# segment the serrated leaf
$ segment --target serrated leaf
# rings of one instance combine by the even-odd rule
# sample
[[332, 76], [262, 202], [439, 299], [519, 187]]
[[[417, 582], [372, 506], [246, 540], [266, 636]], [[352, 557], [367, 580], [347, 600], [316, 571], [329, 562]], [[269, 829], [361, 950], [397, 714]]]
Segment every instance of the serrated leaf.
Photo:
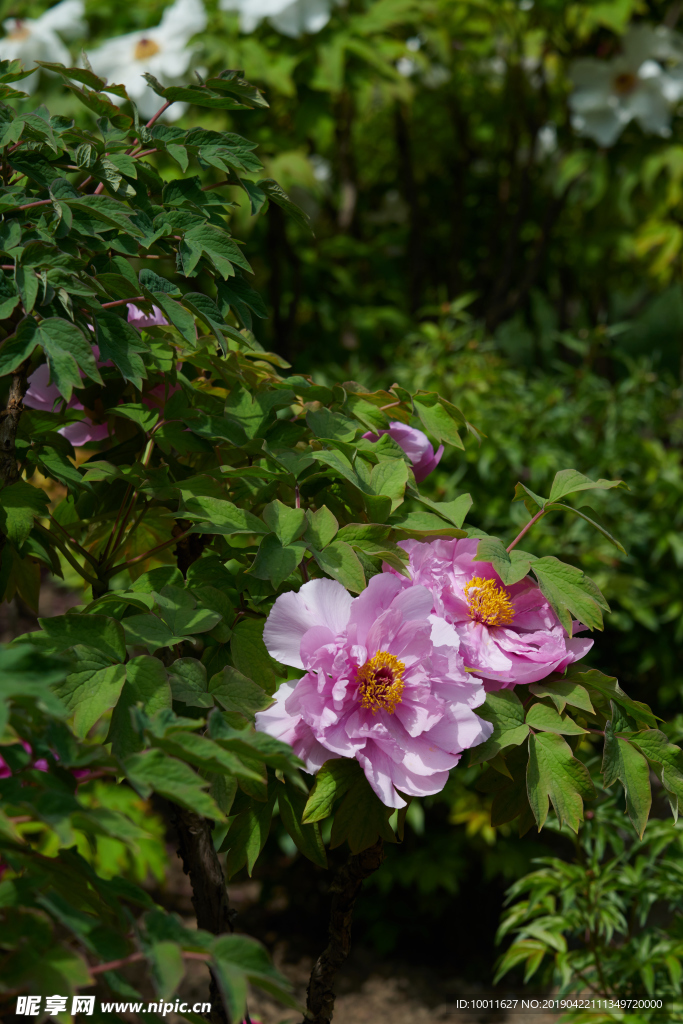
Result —
[[34, 519], [46, 516], [49, 497], [43, 490], [23, 480], [19, 479], [14, 483], [0, 489], [0, 529], [15, 547], [20, 548], [28, 537], [33, 527]]
[[648, 763], [645, 757], [626, 739], [614, 735], [612, 724], [609, 720], [605, 726], [605, 742], [602, 766], [604, 785], [608, 787], [618, 780], [622, 783], [626, 798], [627, 811], [638, 836], [642, 839], [652, 802]]
[[126, 656], [124, 632], [120, 622], [108, 616], [76, 613], [38, 619], [39, 624], [56, 651], [60, 652], [76, 645], [84, 645], [95, 649], [114, 662], [123, 662]]
[[529, 686], [530, 692], [539, 697], [546, 697], [551, 699], [561, 714], [564, 710], [565, 706], [569, 705], [594, 714], [594, 709], [587, 691], [580, 683], [560, 679], [556, 681], [533, 684]]
[[536, 560], [534, 556], [516, 548], [512, 552], [508, 553], [503, 544], [497, 537], [484, 537], [479, 542], [474, 561], [487, 562], [492, 565], [501, 580], [506, 586], [510, 586], [520, 581], [527, 575], [530, 570], [532, 562]]
[[186, 764], [167, 755], [161, 749], [148, 749], [127, 758], [123, 763], [125, 773], [131, 784], [143, 797], [147, 797], [153, 791], [190, 810], [216, 821], [224, 820], [223, 815], [218, 806], [205, 790], [209, 784]]
[[279, 786], [277, 792], [280, 815], [287, 831], [301, 853], [314, 863], [323, 868], [327, 868], [327, 859], [319, 825], [315, 823], [303, 823], [302, 819], [307, 801], [307, 796], [286, 777], [284, 786]]
[[388, 842], [395, 842], [396, 838], [388, 820], [393, 808], [386, 807], [375, 794], [358, 764], [358, 770], [334, 816], [330, 847], [335, 848], [347, 841], [352, 854], [357, 854], [371, 846], [381, 837]]
[[524, 708], [514, 691], [504, 689], [487, 695], [485, 703], [476, 710], [480, 717], [493, 724], [493, 733], [486, 741], [473, 749], [470, 756], [470, 765], [480, 764], [495, 756], [502, 750], [510, 746], [517, 746], [525, 741], [530, 729], [524, 720]]
[[118, 756], [123, 758], [140, 750], [143, 745], [143, 738], [135, 731], [131, 718], [131, 710], [140, 703], [145, 714], [151, 717], [158, 711], [172, 706], [172, 695], [164, 665], [158, 659], [144, 655], [128, 661], [126, 667], [126, 681], [119, 700], [112, 715], [107, 741], [112, 743], [112, 750]]
[[356, 777], [358, 770], [357, 764], [354, 760], [346, 758], [338, 758], [326, 761], [316, 775], [314, 786], [310, 793], [302, 815], [302, 822], [307, 823], [318, 822], [328, 817], [332, 812], [334, 802], [345, 794]]
[[76, 670], [69, 674], [64, 682], [54, 689], [57, 694], [74, 714], [74, 731], [77, 737], [84, 738], [101, 716], [117, 704], [126, 678], [126, 667], [120, 664], [112, 665], [102, 655], [91, 649], [84, 648], [79, 658]]
[[534, 561], [531, 568], [537, 579], [542, 592], [553, 608], [566, 631], [571, 637], [573, 629], [572, 621], [574, 617], [590, 628], [603, 629], [602, 609], [609, 611], [609, 606], [593, 581], [578, 568], [562, 562], [553, 556], [546, 556]]
[[526, 724], [536, 730], [564, 735], [582, 735], [588, 732], [568, 717], [560, 715], [556, 710], [540, 703], [536, 703], [529, 708], [526, 717]]
[[313, 550], [313, 555], [318, 565], [326, 574], [339, 582], [347, 589], [354, 593], [360, 593], [366, 586], [365, 574], [361, 562], [351, 546], [346, 542], [339, 540], [334, 540], [322, 551]]
[[589, 489], [596, 489], [605, 490], [619, 487], [628, 489], [623, 481], [601, 479], [594, 481], [583, 474], [574, 469], [567, 469], [558, 472], [553, 481], [548, 501], [554, 503], [569, 494]]
[[565, 821], [574, 832], [578, 832], [579, 825], [583, 818], [583, 800], [595, 796], [595, 791], [589, 773], [584, 764], [575, 757], [566, 741], [558, 734], [547, 732], [529, 735], [529, 761], [527, 771], [527, 794], [539, 831], [544, 825], [548, 811], [548, 798], [551, 802], [561, 826]]

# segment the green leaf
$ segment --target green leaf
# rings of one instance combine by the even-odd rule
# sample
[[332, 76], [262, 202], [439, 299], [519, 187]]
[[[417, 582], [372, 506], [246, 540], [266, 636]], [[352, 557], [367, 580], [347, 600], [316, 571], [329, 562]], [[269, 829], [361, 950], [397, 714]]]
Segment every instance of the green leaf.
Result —
[[198, 633], [207, 632], [214, 628], [222, 619], [222, 614], [207, 608], [197, 607], [196, 600], [191, 593], [173, 585], [166, 585], [155, 596], [160, 616], [176, 637], [191, 636]]
[[123, 758], [142, 749], [143, 740], [133, 726], [131, 718], [131, 710], [139, 704], [150, 718], [158, 711], [172, 706], [172, 696], [164, 665], [157, 659], [146, 655], [133, 658], [126, 666], [126, 681], [119, 700], [112, 715], [107, 741], [112, 743], [112, 749], [115, 755]]
[[264, 521], [285, 546], [298, 539], [303, 533], [306, 528], [306, 512], [300, 508], [292, 508], [283, 504], [279, 499], [275, 499], [264, 508], [262, 515]]
[[138, 390], [142, 390], [142, 381], [147, 375], [144, 363], [139, 353], [146, 350], [137, 331], [124, 320], [113, 313], [103, 311], [98, 313], [95, 319], [101, 361], [112, 360], [118, 368], [124, 379], [131, 382]]
[[417, 539], [426, 539], [430, 537], [454, 537], [458, 538], [467, 536], [465, 531], [447, 525], [441, 517], [429, 512], [416, 512], [408, 513], [400, 512], [392, 515], [388, 523], [393, 529], [408, 537], [413, 537]]
[[627, 811], [638, 836], [642, 839], [652, 802], [648, 763], [646, 759], [627, 739], [613, 735], [612, 723], [608, 721], [605, 726], [605, 742], [602, 766], [605, 787], [610, 787], [617, 779], [622, 783], [626, 798]]
[[323, 868], [327, 868], [327, 859], [319, 825], [315, 823], [303, 823], [302, 819], [307, 802], [307, 796], [286, 777], [284, 785], [277, 788], [277, 792], [280, 815], [287, 831], [301, 853], [314, 863]]
[[614, 701], [629, 714], [639, 721], [653, 728], [657, 728], [657, 719], [646, 705], [630, 698], [621, 688], [616, 678], [607, 676], [595, 669], [581, 671], [578, 666], [573, 665], [568, 669], [567, 676], [569, 681], [579, 683], [590, 691], [592, 689], [602, 696]]
[[610, 611], [609, 606], [593, 581], [578, 568], [562, 562], [553, 556], [546, 556], [532, 562], [532, 570], [538, 581], [543, 594], [552, 606], [570, 637], [573, 631], [572, 620], [574, 616], [590, 628], [603, 628], [602, 610]]
[[248, 571], [258, 579], [269, 580], [276, 589], [293, 573], [300, 563], [306, 552], [306, 546], [304, 542], [300, 541], [285, 545], [274, 534], [270, 534], [262, 541], [253, 564]]
[[93, 648], [114, 662], [123, 662], [126, 656], [124, 631], [120, 623], [115, 619], [107, 616], [75, 613], [38, 619], [39, 624], [56, 651], [60, 652], [76, 645], [82, 645]]
[[571, 493], [591, 489], [605, 490], [615, 488], [627, 488], [623, 481], [601, 479], [594, 481], [583, 474], [574, 469], [567, 469], [558, 472], [553, 481], [548, 501], [555, 502]]
[[199, 246], [201, 251], [205, 254], [218, 272], [225, 279], [235, 275], [234, 267], [237, 266], [251, 273], [251, 268], [238, 245], [225, 230], [205, 223], [192, 228], [185, 233], [185, 241], [194, 246]]
[[544, 732], [529, 735], [529, 760], [527, 772], [527, 786], [528, 798], [540, 832], [547, 817], [549, 797], [561, 826], [565, 821], [574, 832], [578, 832], [579, 825], [583, 818], [583, 800], [594, 796], [595, 792], [588, 770], [582, 762], [575, 758], [570, 747], [562, 737], [554, 733]]
[[268, 529], [261, 520], [247, 511], [239, 508], [227, 500], [205, 496], [188, 497], [183, 504], [182, 512], [184, 517], [194, 521], [207, 522], [207, 528], [199, 527], [197, 532], [207, 532], [229, 536], [237, 534], [253, 534], [262, 535], [267, 533]]
[[358, 424], [339, 413], [333, 412], [326, 408], [308, 411], [306, 415], [306, 422], [314, 435], [319, 438], [343, 441], [350, 441], [354, 439], [358, 429]]
[[474, 560], [491, 564], [503, 583], [507, 586], [511, 586], [523, 579], [528, 573], [532, 564], [536, 559], [534, 556], [516, 548], [509, 554], [503, 544], [497, 537], [484, 537], [479, 542]]
[[339, 526], [336, 516], [324, 505], [315, 512], [310, 510], [306, 511], [307, 526], [303, 538], [310, 547], [317, 550], [322, 550], [332, 541], [339, 530]]
[[269, 694], [273, 693], [276, 687], [275, 675], [273, 669], [275, 663], [268, 653], [263, 640], [263, 631], [265, 623], [263, 619], [244, 618], [235, 625], [230, 645], [234, 666], [244, 675], [252, 679]]
[[435, 393], [418, 393], [412, 397], [415, 410], [426, 430], [430, 434], [439, 442], [445, 442], [464, 450], [464, 446], [458, 431], [458, 427], [467, 425], [466, 420], [458, 409], [442, 399]]
[[272, 697], [265, 692], [263, 688], [235, 668], [226, 665], [222, 670], [211, 678], [208, 686], [208, 690], [225, 711], [241, 714], [253, 723], [255, 713], [269, 707], [272, 703]]
[[360, 593], [366, 586], [365, 574], [361, 562], [351, 546], [342, 540], [335, 540], [322, 551], [313, 550], [313, 555], [318, 565], [326, 574], [339, 582], [350, 591], [354, 593]]
[[561, 716], [555, 709], [536, 702], [528, 711], [526, 717], [526, 724], [535, 729], [547, 732], [566, 735], [584, 735], [587, 731], [579, 726], [572, 720], [566, 716]]
[[604, 525], [600, 522], [595, 517], [591, 517], [578, 508], [561, 503], [546, 504], [546, 511], [558, 510], [567, 511], [576, 515], [583, 519], [596, 529], [611, 543], [622, 553], [626, 554], [626, 550], [623, 546]]
[[19, 479], [14, 483], [4, 487], [0, 491], [0, 528], [16, 548], [21, 548], [33, 528], [34, 519], [46, 516], [48, 511], [49, 497], [43, 490], [23, 480]]
[[311, 231], [310, 219], [307, 214], [298, 206], [294, 203], [275, 180], [270, 178], [257, 181], [257, 186], [267, 197], [270, 201], [281, 207], [287, 214], [301, 226]]
[[74, 715], [74, 731], [77, 737], [83, 739], [98, 720], [118, 702], [126, 677], [126, 667], [121, 664], [112, 665], [107, 661], [106, 657], [91, 648], [82, 648], [76, 647], [73, 652], [79, 656], [76, 671], [71, 672], [63, 683], [55, 687], [55, 691]]
[[435, 502], [421, 495], [416, 495], [419, 501], [424, 504], [457, 528], [461, 528], [466, 517], [473, 503], [470, 493], [460, 494], [455, 500], [447, 502]]
[[216, 821], [223, 821], [223, 815], [218, 806], [206, 791], [208, 783], [186, 764], [174, 758], [168, 756], [159, 748], [146, 750], [128, 757], [123, 763], [123, 769], [132, 786], [145, 798], [153, 791], [190, 810]]
[[75, 325], [66, 320], [51, 316], [37, 324], [33, 318], [27, 318], [21, 322], [17, 330], [17, 337], [26, 337], [31, 345], [40, 344], [43, 348], [49, 364], [51, 381], [55, 383], [66, 402], [71, 399], [73, 387], [79, 388], [83, 385], [79, 368], [93, 381], [102, 385], [102, 379], [89, 342]]
[[210, 708], [214, 706], [213, 694], [209, 693], [207, 675], [205, 666], [194, 657], [177, 659], [170, 667], [168, 678], [172, 693], [173, 699], [194, 707]]
[[483, 743], [473, 749], [470, 756], [470, 765], [480, 764], [491, 759], [508, 746], [517, 746], [525, 741], [530, 729], [524, 720], [524, 708], [513, 690], [502, 689], [487, 695], [485, 703], [477, 709], [477, 714], [494, 725], [493, 734]]
[[221, 851], [227, 851], [226, 864], [226, 874], [229, 879], [246, 864], [249, 877], [264, 846], [270, 830], [273, 808], [277, 794], [275, 786], [271, 781], [268, 799], [264, 802], [253, 801], [248, 808], [235, 817], [221, 847]]
[[369, 484], [371, 492], [376, 495], [382, 495], [391, 499], [391, 511], [393, 512], [402, 504], [406, 485], [408, 478], [408, 465], [403, 459], [383, 459], [372, 470]]
[[551, 699], [561, 714], [564, 710], [565, 706], [569, 705], [594, 714], [594, 709], [586, 689], [578, 683], [559, 679], [552, 682], [547, 681], [529, 686], [530, 692], [539, 697], [546, 697]]
[[352, 761], [357, 767], [354, 778], [334, 816], [330, 846], [334, 849], [347, 840], [352, 853], [356, 854], [373, 845], [380, 837], [389, 842], [395, 842], [396, 838], [388, 820], [394, 810], [383, 804], [374, 792], [357, 762]]
[[343, 758], [336, 758], [327, 761], [322, 765], [315, 778], [315, 782], [304, 808], [301, 819], [304, 824], [317, 822], [329, 817], [332, 812], [334, 803], [345, 794], [357, 776], [358, 769], [357, 764], [353, 759]]

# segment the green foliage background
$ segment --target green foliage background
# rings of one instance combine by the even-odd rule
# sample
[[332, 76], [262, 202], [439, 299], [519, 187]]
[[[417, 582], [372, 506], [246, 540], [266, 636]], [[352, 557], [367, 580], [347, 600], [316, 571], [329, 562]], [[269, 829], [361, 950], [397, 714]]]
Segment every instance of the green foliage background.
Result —
[[[524, 521], [524, 506], [509, 504], [517, 479], [545, 494], [555, 473], [570, 464], [593, 478], [623, 479], [631, 490], [590, 499], [609, 529], [618, 514], [623, 555], [577, 519], [545, 518], [529, 545], [537, 556], [552, 552], [562, 531], [565, 556], [594, 577], [613, 608], [589, 662], [620, 679], [630, 694], [671, 719], [681, 711], [683, 607], [681, 360], [683, 329], [681, 186], [683, 179], [683, 117], [673, 117], [671, 138], [661, 140], [631, 125], [609, 151], [574, 135], [568, 119], [568, 61], [577, 56], [613, 52], [631, 19], [661, 23], [674, 5], [646, 0], [538, 0], [531, 6], [506, 0], [350, 0], [318, 35], [290, 41], [265, 24], [248, 37], [239, 32], [237, 18], [209, 6], [210, 27], [199, 41], [198, 67], [242, 67], [271, 103], [267, 111], [202, 113], [203, 127], [242, 132], [258, 143], [267, 174], [277, 180], [310, 215], [314, 235], [272, 206], [267, 217], [251, 218], [237, 189], [232, 231], [244, 239], [270, 316], [254, 329], [262, 344], [325, 384], [361, 379], [368, 387], [437, 390], [485, 434], [482, 443], [469, 439], [464, 453], [449, 451], [423, 491], [440, 502], [468, 490], [475, 499], [470, 522], [494, 534]], [[434, 892], [433, 922], [444, 892], [455, 895], [468, 877], [492, 889], [491, 918], [503, 884], [526, 871], [531, 855], [549, 850], [542, 842], [510, 840], [510, 830], [488, 826], [487, 798], [475, 789], [478, 769], [458, 770], [447, 790], [409, 818], [407, 848], [392, 854], [378, 882], [365, 934], [387, 951], [399, 934], [390, 886], [401, 890], [409, 907], [425, 906]], [[131, 7], [92, 1], [87, 8], [93, 42], [157, 22], [164, 5], [150, 1]], [[56, 112], [71, 115], [74, 101], [44, 75], [40, 93]], [[35, 15], [43, 6], [12, 2], [3, 13]], [[538, 133], [551, 123], [558, 145], [545, 153]], [[415, 61], [410, 78], [395, 69], [401, 57]], [[570, 860], [574, 851], [561, 837], [553, 850]], [[193, 109], [180, 124], [189, 128], [198, 113]], [[409, 836], [425, 833], [413, 852]]]

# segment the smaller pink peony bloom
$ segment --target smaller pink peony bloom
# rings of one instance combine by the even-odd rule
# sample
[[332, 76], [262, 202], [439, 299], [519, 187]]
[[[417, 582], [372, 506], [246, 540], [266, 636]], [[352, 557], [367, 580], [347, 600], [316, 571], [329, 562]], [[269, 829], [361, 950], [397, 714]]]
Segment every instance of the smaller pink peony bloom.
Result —
[[153, 305], [151, 314], [147, 314], [133, 303], [127, 303], [127, 318], [129, 323], [139, 330], [145, 329], [154, 326], [168, 325], [168, 321], [163, 314], [160, 308], [155, 305]]
[[383, 435], [388, 434], [401, 447], [408, 457], [411, 463], [416, 481], [420, 483], [434, 470], [440, 461], [445, 448], [441, 444], [435, 453], [427, 436], [420, 430], [397, 421], [390, 423], [389, 428], [375, 433], [369, 432], [362, 435], [366, 439], [375, 442]]
[[[49, 384], [50, 366], [46, 363], [39, 366], [29, 378], [28, 382], [29, 386], [22, 403], [27, 407], [42, 410], [52, 411], [56, 402], [61, 399], [57, 384]], [[110, 436], [107, 423], [97, 424], [88, 417], [79, 420], [60, 428], [59, 432], [76, 447], [84, 444], [89, 441], [100, 441]], [[79, 411], [85, 408], [73, 395], [66, 408]]]
[[[452, 625], [460, 640], [460, 650], [467, 667], [483, 678], [487, 691], [540, 681], [555, 671], [563, 672], [569, 664], [582, 658], [594, 644], [590, 639], [569, 637], [537, 584], [528, 577], [507, 588], [490, 563], [474, 561], [478, 545], [478, 539], [438, 539], [427, 544], [410, 540], [399, 543], [410, 555], [409, 567], [413, 586], [428, 588], [433, 596], [434, 611]], [[587, 628], [576, 621], [573, 629], [581, 631]], [[388, 566], [385, 571], [405, 581]]]
[[406, 803], [396, 790], [417, 797], [439, 792], [447, 782], [449, 770], [459, 762], [462, 751], [486, 740], [493, 728], [472, 711], [486, 699], [481, 681], [464, 670], [457, 633], [443, 620], [431, 614], [433, 599], [426, 587], [404, 587], [399, 577], [381, 573], [371, 579], [366, 590], [354, 600], [340, 583], [327, 579], [314, 580], [277, 598], [264, 629], [264, 640], [271, 656], [282, 663], [307, 670], [302, 679], [281, 684], [271, 708], [256, 715], [256, 728], [289, 743], [313, 774], [330, 758], [342, 757], [357, 759], [373, 789], [386, 806], [400, 807]]

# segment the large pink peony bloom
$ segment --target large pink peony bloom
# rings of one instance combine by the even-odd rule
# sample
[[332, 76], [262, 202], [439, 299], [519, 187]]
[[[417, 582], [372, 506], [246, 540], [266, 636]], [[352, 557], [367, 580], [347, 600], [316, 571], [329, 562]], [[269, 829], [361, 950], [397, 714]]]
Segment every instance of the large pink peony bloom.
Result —
[[378, 440], [381, 435], [388, 434], [403, 450], [410, 460], [415, 478], [418, 483], [422, 482], [436, 467], [440, 461], [444, 451], [444, 446], [440, 445], [436, 453], [424, 432], [397, 421], [390, 423], [389, 428], [375, 433], [369, 432], [364, 434], [363, 437], [374, 442]]
[[457, 764], [462, 751], [486, 740], [493, 728], [472, 711], [486, 699], [481, 681], [464, 671], [457, 633], [445, 622], [432, 614], [433, 597], [425, 587], [404, 587], [398, 575], [381, 574], [372, 578], [366, 590], [354, 600], [337, 581], [316, 579], [278, 598], [264, 628], [264, 640], [271, 655], [279, 662], [307, 670], [302, 679], [281, 684], [271, 708], [256, 715], [256, 728], [289, 743], [313, 774], [331, 757], [357, 758], [375, 792], [386, 806], [399, 807], [405, 803], [395, 790], [417, 797], [441, 791], [447, 780], [449, 769]]
[[[61, 397], [57, 385], [49, 383], [50, 373], [48, 364], [41, 364], [27, 381], [29, 386], [22, 403], [29, 408], [52, 411], [56, 403]], [[63, 427], [59, 431], [74, 447], [78, 447], [90, 441], [100, 441], [109, 437], [109, 427], [107, 422], [97, 423], [88, 415], [81, 419]], [[147, 315], [132, 303], [127, 303], [127, 321], [139, 330], [147, 327], [168, 324], [159, 307], [153, 306], [151, 314]], [[143, 399], [145, 404], [162, 406], [168, 397], [164, 384], [155, 386]], [[66, 408], [81, 411], [85, 408], [73, 395]], [[100, 362], [98, 346], [94, 345], [93, 352], [98, 362], [98, 367], [111, 366], [111, 362]], [[170, 390], [169, 394], [178, 389], [175, 387]]]
[[[460, 651], [467, 667], [483, 677], [487, 691], [540, 681], [554, 671], [563, 671], [571, 663], [583, 657], [593, 645], [593, 640], [568, 636], [550, 605], [535, 582], [528, 578], [506, 588], [490, 563], [474, 561], [478, 545], [477, 539], [437, 539], [427, 544], [410, 540], [400, 543], [410, 556], [409, 568], [414, 586], [428, 588], [433, 596], [434, 612], [453, 626], [460, 639]], [[388, 567], [384, 570], [411, 585]], [[574, 623], [575, 630], [586, 629], [579, 623]]]

